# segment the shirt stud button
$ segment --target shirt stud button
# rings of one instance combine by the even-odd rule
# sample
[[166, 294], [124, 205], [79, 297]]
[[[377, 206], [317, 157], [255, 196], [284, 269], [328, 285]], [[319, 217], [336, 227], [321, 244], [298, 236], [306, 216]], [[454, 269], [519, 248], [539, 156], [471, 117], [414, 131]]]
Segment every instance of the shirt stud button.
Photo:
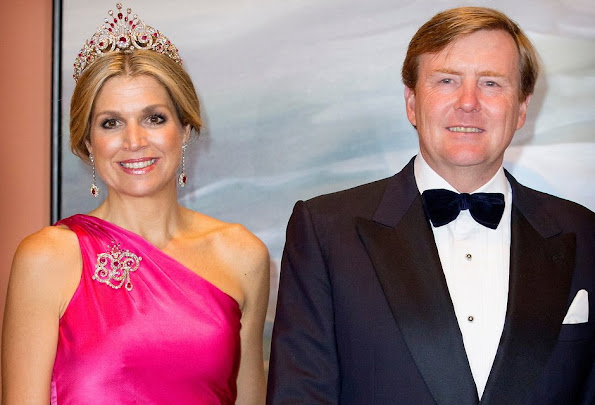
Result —
[[469, 253], [467, 253], [465, 257], [466, 257], [466, 259], [470, 261], [472, 259], [472, 255]]
[[469, 322], [473, 322], [474, 321], [474, 317], [471, 315], [470, 316], [469, 315], [467, 319]]

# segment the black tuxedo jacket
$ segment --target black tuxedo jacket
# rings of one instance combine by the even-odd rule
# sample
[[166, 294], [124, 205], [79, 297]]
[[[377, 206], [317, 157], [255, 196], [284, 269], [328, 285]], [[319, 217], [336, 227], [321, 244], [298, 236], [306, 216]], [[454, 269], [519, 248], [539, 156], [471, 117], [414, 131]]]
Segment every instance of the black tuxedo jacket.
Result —
[[[296, 204], [289, 223], [281, 270], [277, 309], [273, 332], [267, 404], [412, 404], [467, 405], [480, 403], [429, 223], [425, 215], [414, 177], [412, 160], [401, 172], [390, 178]], [[498, 351], [480, 404], [595, 404], [595, 214], [582, 206], [522, 186], [507, 173], [513, 192], [509, 294], [506, 319]], [[571, 301], [580, 289], [586, 289], [589, 296], [589, 322], [584, 324], [562, 325]]]

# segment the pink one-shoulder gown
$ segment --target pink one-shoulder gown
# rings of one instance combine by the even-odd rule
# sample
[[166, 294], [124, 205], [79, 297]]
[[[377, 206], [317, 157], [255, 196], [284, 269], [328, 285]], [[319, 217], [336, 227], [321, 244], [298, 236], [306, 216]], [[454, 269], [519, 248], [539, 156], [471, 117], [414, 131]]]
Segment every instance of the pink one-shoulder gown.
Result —
[[75, 215], [57, 222], [68, 227], [77, 234], [82, 255], [83, 269], [80, 283], [59, 323], [59, 337], [51, 384], [51, 405], [89, 404], [234, 404], [236, 397], [236, 380], [239, 366], [240, 346], [240, 308], [234, 299], [137, 235], [98, 218], [85, 215]]

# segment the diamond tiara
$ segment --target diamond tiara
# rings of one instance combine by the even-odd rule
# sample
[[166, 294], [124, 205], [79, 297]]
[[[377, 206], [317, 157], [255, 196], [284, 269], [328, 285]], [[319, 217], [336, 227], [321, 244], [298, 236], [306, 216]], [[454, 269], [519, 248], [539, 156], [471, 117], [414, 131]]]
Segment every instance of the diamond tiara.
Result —
[[126, 16], [122, 11], [122, 3], [116, 3], [117, 12], [108, 10], [109, 18], [105, 18], [104, 22], [82, 48], [75, 59], [73, 77], [76, 83], [84, 70], [96, 60], [107, 53], [117, 51], [131, 51], [135, 49], [143, 49], [152, 50], [165, 55], [181, 65], [182, 61], [175, 45], [164, 35], [154, 28], [147, 25], [135, 14], [131, 16], [131, 8], [126, 9]]

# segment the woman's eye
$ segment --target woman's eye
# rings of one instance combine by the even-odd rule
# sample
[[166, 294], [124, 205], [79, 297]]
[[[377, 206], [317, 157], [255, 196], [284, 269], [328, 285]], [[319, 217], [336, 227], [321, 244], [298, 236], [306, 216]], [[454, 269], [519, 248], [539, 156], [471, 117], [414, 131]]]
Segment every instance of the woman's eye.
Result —
[[164, 122], [165, 122], [165, 118], [161, 115], [155, 114], [149, 117], [149, 119], [148, 119], [151, 124], [160, 124]]
[[118, 126], [118, 123], [116, 119], [107, 119], [105, 120], [104, 120], [101, 126], [104, 128], [108, 129], [115, 128]]

